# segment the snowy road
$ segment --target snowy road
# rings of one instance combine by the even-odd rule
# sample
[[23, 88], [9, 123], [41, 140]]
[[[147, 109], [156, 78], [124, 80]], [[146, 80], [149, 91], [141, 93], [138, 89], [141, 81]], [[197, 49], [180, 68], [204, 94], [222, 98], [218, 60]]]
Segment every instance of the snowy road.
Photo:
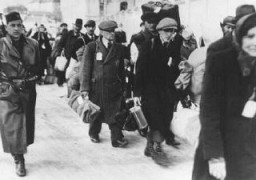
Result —
[[[146, 142], [137, 132], [123, 132], [130, 143], [126, 148], [121, 149], [112, 147], [110, 141], [110, 135], [108, 127], [104, 124], [100, 136], [102, 140], [100, 144], [93, 144], [88, 137], [88, 124], [84, 124], [67, 104], [66, 93], [66, 87], [59, 88], [57, 85], [46, 85], [37, 87], [38, 96], [36, 110], [36, 126], [35, 143], [28, 148], [28, 154], [25, 155], [27, 172], [27, 176], [22, 179], [31, 180], [117, 180], [152, 180], [156, 179], [163, 180], [190, 180], [193, 161], [194, 147], [184, 143], [177, 149], [164, 145], [164, 148], [167, 153], [171, 163], [169, 167], [162, 167], [154, 163], [151, 158], [145, 157], [143, 153]], [[0, 180], [11, 180], [20, 179], [15, 173], [13, 160], [8, 153], [0, 153]]]

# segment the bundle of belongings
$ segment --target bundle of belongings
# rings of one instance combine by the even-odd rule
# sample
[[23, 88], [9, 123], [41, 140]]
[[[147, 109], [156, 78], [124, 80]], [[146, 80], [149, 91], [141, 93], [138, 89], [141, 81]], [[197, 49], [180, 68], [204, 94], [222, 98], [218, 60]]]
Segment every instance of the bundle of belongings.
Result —
[[71, 94], [69, 99], [68, 104], [82, 119], [84, 123], [89, 123], [95, 120], [98, 116], [100, 112], [100, 107], [93, 103], [87, 98], [82, 96], [82, 93], [78, 91], [74, 91], [74, 89]]
[[158, 2], [150, 1], [149, 2], [144, 4], [141, 6], [143, 15], [142, 16], [142, 17], [152, 13], [155, 14], [157, 14], [159, 20], [163, 19], [164, 18], [169, 17], [175, 19], [177, 22], [179, 28], [180, 26], [180, 21], [179, 10], [178, 5], [174, 5], [167, 1]]

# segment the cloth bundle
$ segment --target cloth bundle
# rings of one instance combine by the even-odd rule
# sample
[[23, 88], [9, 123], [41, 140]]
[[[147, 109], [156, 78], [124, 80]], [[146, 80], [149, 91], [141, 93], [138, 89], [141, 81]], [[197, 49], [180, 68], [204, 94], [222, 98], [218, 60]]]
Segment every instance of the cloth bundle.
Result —
[[100, 107], [93, 103], [89, 100], [87, 98], [83, 98], [81, 92], [77, 91], [72, 91], [71, 95], [70, 96], [70, 100], [69, 98], [68, 104], [82, 119], [84, 123], [89, 123], [93, 121], [97, 118], [100, 113]]

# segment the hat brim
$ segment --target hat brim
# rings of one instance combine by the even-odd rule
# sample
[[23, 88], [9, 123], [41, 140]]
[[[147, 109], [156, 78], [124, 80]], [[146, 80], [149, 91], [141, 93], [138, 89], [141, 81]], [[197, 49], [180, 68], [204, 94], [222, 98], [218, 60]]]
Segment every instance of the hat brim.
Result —
[[91, 27], [95, 27], [97, 25], [91, 24], [85, 24], [84, 27], [89, 27], [87, 26]]

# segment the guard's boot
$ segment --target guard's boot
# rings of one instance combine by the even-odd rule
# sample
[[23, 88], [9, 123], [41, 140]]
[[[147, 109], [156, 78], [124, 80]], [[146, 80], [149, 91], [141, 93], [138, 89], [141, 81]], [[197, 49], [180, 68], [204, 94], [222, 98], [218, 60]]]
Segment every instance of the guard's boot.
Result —
[[26, 176], [25, 161], [23, 154], [13, 154], [14, 159], [16, 167], [16, 174], [21, 177]]
[[147, 144], [144, 151], [144, 155], [148, 157], [152, 157], [152, 156], [154, 152], [152, 151], [154, 151], [153, 148], [153, 142], [151, 141], [147, 141]]
[[165, 152], [163, 151], [160, 143], [156, 143], [156, 141], [153, 145], [153, 153], [154, 151], [152, 158], [156, 163], [162, 166], [167, 166], [169, 165], [169, 161], [167, 156]]

